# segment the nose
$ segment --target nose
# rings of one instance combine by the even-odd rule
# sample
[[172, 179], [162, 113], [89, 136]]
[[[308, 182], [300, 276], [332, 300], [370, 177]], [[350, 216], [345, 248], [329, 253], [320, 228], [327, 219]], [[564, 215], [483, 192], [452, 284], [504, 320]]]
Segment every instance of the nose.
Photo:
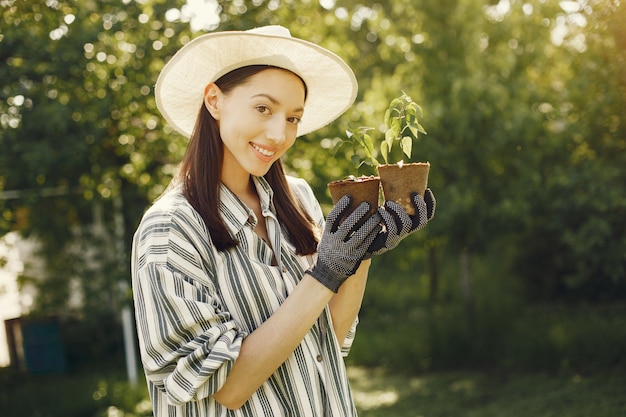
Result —
[[277, 144], [282, 144], [286, 140], [287, 132], [287, 120], [283, 117], [273, 117], [268, 121], [267, 130], [267, 138], [273, 141]]

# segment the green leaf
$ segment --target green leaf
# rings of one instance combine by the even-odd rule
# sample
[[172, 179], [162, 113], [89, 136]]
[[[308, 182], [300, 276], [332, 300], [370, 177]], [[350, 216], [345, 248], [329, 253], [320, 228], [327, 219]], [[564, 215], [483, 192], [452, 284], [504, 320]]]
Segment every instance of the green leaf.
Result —
[[371, 136], [366, 133], [366, 134], [363, 135], [363, 142], [365, 146], [365, 149], [370, 157], [374, 151], [374, 143], [372, 140]]
[[[388, 131], [387, 132], [391, 131], [394, 139], [399, 139], [401, 130], [402, 128], [401, 123], [399, 118], [395, 117], [393, 117], [391, 121], [391, 125]], [[386, 137], [387, 139], [387, 134]]]
[[337, 155], [340, 151], [341, 150], [345, 147], [346, 142], [344, 141], [340, 141], [336, 147], [335, 147], [334, 151], [334, 155]]
[[[388, 110], [390, 114], [390, 119], [392, 119], [395, 117], [399, 117], [403, 112], [403, 108], [404, 106], [401, 99], [400, 98], [396, 98], [391, 101], [391, 102], [388, 108]], [[393, 120], [390, 121], [393, 123]]]
[[383, 141], [380, 146], [381, 154], [385, 163], [388, 163], [388, 157], [390, 150], [390, 146], [389, 146], [387, 141]]
[[416, 114], [419, 119], [422, 119], [423, 117], [423, 110], [421, 106], [419, 105], [417, 105]]
[[396, 135], [393, 131], [392, 129], [388, 129], [385, 133], [385, 138], [383, 142], [384, 143], [385, 143], [388, 148], [389, 152], [390, 151], [393, 145], [394, 140], [396, 139]]
[[359, 168], [361, 165], [362, 164], [361, 159], [358, 155], [354, 154], [351, 157], [351, 161], [355, 168]]
[[394, 98], [391, 102], [389, 108], [389, 109], [393, 110], [397, 110], [401, 109], [402, 105], [402, 101], [401, 98]]
[[401, 148], [403, 153], [409, 158], [411, 157], [412, 149], [412, 138], [408, 136], [406, 136], [402, 138], [401, 143]]
[[407, 118], [408, 116], [412, 116], [414, 117], [417, 115], [418, 107], [417, 103], [413, 102], [412, 102], [407, 105], [406, 110]]

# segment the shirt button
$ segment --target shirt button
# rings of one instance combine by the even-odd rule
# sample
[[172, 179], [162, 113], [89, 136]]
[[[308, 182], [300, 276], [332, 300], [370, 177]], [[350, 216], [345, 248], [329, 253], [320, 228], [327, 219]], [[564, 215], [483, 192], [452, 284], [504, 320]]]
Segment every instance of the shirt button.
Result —
[[316, 359], [318, 362], [322, 362], [322, 358], [323, 359], [321, 354], [318, 354], [316, 357]]
[[282, 272], [285, 273], [287, 272], [287, 268], [283, 266], [282, 268]]

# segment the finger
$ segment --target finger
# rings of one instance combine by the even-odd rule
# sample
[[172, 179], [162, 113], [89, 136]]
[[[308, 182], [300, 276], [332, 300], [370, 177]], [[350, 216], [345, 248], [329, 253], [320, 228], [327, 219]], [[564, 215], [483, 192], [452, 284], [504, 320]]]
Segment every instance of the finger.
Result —
[[434, 217], [436, 205], [436, 201], [434, 195], [428, 187], [425, 191], [424, 195], [424, 199], [426, 204], [427, 212], [427, 218], [429, 221]]
[[371, 203], [364, 201], [357, 206], [339, 226], [337, 230], [340, 228], [347, 234], [353, 232], [359, 228], [360, 224], [364, 222], [365, 218], [371, 214]]
[[392, 201], [386, 201], [384, 205], [386, 210], [391, 213], [394, 217], [396, 222], [396, 228], [397, 234], [403, 233], [407, 233], [410, 231], [412, 224], [412, 219], [400, 205]]
[[376, 211], [369, 216], [369, 217], [359, 228], [369, 233], [374, 231], [378, 234], [382, 228], [382, 219], [380, 214]]
[[376, 238], [381, 235], [381, 219], [377, 213], [375, 213], [363, 224], [359, 230], [360, 233], [363, 234], [363, 243], [358, 246], [362, 249], [362, 253], [366, 252]]
[[415, 192], [411, 195], [415, 210], [415, 214], [412, 219], [413, 221], [412, 230], [416, 230], [424, 226], [428, 222], [427, 215], [427, 207], [426, 203], [419, 193]]
[[380, 216], [385, 229], [385, 233], [398, 234], [398, 231], [401, 230], [402, 224], [401, 220], [398, 218], [398, 214], [394, 212], [390, 209], [387, 209], [383, 207], [379, 207], [377, 211]]
[[372, 255], [377, 254], [380, 250], [384, 248], [387, 240], [388, 234], [387, 232], [379, 232], [374, 238], [369, 246], [367, 250], [368, 253]]
[[[354, 229], [349, 231], [343, 240], [355, 251], [355, 255], [359, 257], [363, 255], [379, 233], [382, 227], [381, 224], [381, 219], [378, 213], [376, 212], [370, 216], [364, 221], [360, 221], [358, 225]], [[341, 226], [343, 228], [348, 221], [347, 218]]]
[[338, 229], [339, 225], [339, 220], [342, 219], [351, 204], [352, 198], [350, 195], [344, 195], [341, 199], [340, 198], [332, 209], [327, 218], [326, 229], [334, 233]]

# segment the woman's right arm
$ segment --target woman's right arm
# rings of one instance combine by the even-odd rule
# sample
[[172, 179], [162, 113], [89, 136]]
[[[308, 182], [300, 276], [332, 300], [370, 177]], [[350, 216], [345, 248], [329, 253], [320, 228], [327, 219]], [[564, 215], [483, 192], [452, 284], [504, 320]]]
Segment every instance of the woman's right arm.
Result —
[[179, 404], [208, 397], [220, 389], [238, 356], [241, 344], [246, 334], [223, 306], [209, 274], [214, 273], [216, 261], [208, 250], [205, 239], [206, 233], [199, 218], [189, 207], [173, 202], [161, 200], [160, 205], [148, 210], [134, 236], [131, 270], [135, 311], [141, 359], [148, 380], [167, 396], [168, 404]]
[[[167, 394], [169, 402], [178, 404], [211, 396], [227, 408], [236, 409], [242, 406], [250, 397], [296, 349], [335, 293], [307, 274], [270, 318], [249, 335], [242, 333], [208, 288], [202, 288], [197, 281], [172, 268], [172, 264], [180, 263], [172, 253], [171, 247], [184, 248], [185, 242], [172, 242], [172, 237], [162, 240], [168, 245], [157, 245], [159, 232], [155, 231], [151, 238], [145, 232], [143, 242], [152, 241], [150, 245], [142, 245], [142, 239], [137, 240], [141, 255], [134, 256], [140, 265], [133, 267], [133, 285], [141, 354], [147, 377]], [[140, 259], [152, 259], [151, 254], [162, 253], [157, 259], [169, 259], [164, 264], [144, 263]], [[187, 248], [184, 258], [193, 260], [192, 251]]]
[[213, 397], [229, 409], [236, 409], [242, 406], [250, 397], [278, 368], [292, 353], [296, 349], [322, 312], [334, 293], [310, 275], [306, 273], [304, 277], [284, 302], [272, 315], [269, 319], [244, 339], [237, 359], [233, 365], [225, 384]]

